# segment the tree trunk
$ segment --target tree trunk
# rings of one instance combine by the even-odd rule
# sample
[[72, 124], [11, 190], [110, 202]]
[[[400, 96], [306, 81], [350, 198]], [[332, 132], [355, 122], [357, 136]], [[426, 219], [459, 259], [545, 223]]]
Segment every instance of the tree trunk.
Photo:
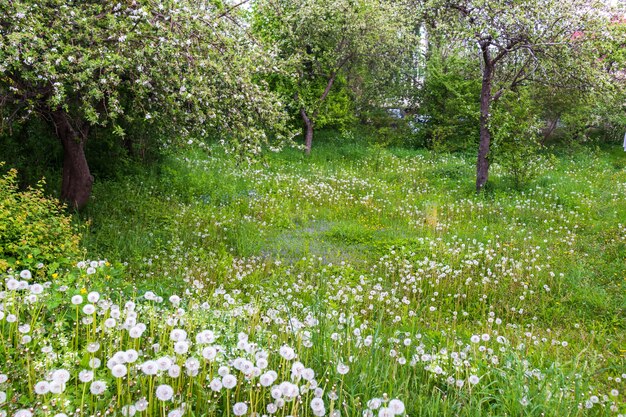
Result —
[[84, 147], [87, 137], [87, 126], [80, 126], [84, 129], [77, 130], [72, 124], [68, 114], [61, 110], [51, 112], [52, 121], [55, 128], [56, 134], [62, 144], [64, 152], [61, 197], [64, 200], [74, 209], [82, 209], [87, 203], [91, 192], [94, 179], [90, 172], [84, 151]]
[[477, 167], [476, 188], [477, 192], [481, 191], [488, 179], [489, 163], [488, 157], [491, 138], [491, 133], [489, 129], [490, 110], [492, 97], [493, 66], [490, 62], [486, 62], [483, 71], [482, 86], [480, 100], [480, 138], [477, 162]]
[[313, 121], [308, 117], [304, 108], [302, 107], [300, 111], [303, 121], [305, 125], [305, 154], [310, 155], [312, 147], [313, 133]]

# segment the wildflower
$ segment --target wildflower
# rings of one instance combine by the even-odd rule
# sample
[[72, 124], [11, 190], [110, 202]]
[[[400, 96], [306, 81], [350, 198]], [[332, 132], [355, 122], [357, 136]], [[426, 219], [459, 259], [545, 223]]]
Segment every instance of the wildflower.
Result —
[[6, 402], [7, 396], [6, 392], [2, 391], [0, 391], [0, 404], [2, 404]]
[[121, 378], [125, 376], [127, 373], [127, 369], [125, 365], [121, 364], [116, 364], [111, 370], [112, 375], [117, 378]]
[[164, 401], [168, 401], [172, 399], [174, 393], [173, 389], [170, 385], [164, 384], [163, 385], [159, 385], [156, 389], [156, 396], [159, 400]]
[[222, 389], [223, 385], [220, 379], [218, 378], [216, 378], [212, 380], [210, 384], [210, 389], [216, 392], [218, 392]]
[[405, 405], [404, 404], [401, 400], [397, 399], [392, 399], [388, 404], [388, 408], [396, 415], [398, 415], [404, 413], [405, 409]]
[[394, 415], [393, 411], [390, 409], [385, 407], [381, 407], [378, 414], [379, 417], [393, 417]]
[[92, 291], [87, 296], [88, 301], [92, 303], [97, 303], [100, 298], [100, 294], [98, 292]]
[[164, 356], [157, 359], [156, 362], [157, 365], [159, 370], [169, 370], [173, 363], [172, 359], [167, 356]]
[[79, 305], [83, 303], [83, 297], [80, 295], [74, 295], [71, 299], [71, 303], [74, 305]]
[[184, 413], [184, 411], [180, 408], [179, 408], [171, 410], [168, 414], [168, 417], [182, 417], [182, 416]]
[[86, 350], [91, 353], [93, 353], [97, 352], [100, 348], [100, 343], [96, 342], [92, 342], [87, 345]]
[[92, 371], [86, 370], [82, 370], [79, 374], [79, 380], [84, 383], [86, 383], [92, 381], [94, 376], [94, 372]]
[[137, 411], [142, 412], [146, 410], [149, 404], [146, 398], [142, 398], [135, 403], [135, 407]]
[[180, 370], [180, 366], [173, 364], [168, 370], [168, 375], [173, 378], [177, 378], [180, 374], [181, 368]]
[[471, 375], [468, 380], [473, 385], [479, 384], [478, 383], [480, 379], [479, 377], [475, 375]]
[[476, 335], [472, 335], [470, 339], [471, 342], [474, 343], [479, 343], [480, 341], [480, 336]]
[[137, 351], [133, 349], [128, 349], [130, 350], [125, 351], [123, 355], [127, 363], [133, 363], [137, 360], [139, 355]]
[[39, 295], [37, 294], [42, 294], [44, 290], [44, 287], [40, 284], [33, 284], [30, 288], [31, 293], [34, 294]]
[[290, 360], [294, 359], [296, 355], [294, 349], [288, 346], [284, 345], [279, 349], [279, 353], [285, 360]]
[[61, 369], [54, 371], [51, 378], [54, 381], [58, 381], [64, 383], [68, 382], [70, 378], [70, 374], [67, 370]]
[[374, 398], [367, 402], [368, 409], [369, 408], [375, 410], [379, 408], [382, 404], [381, 400], [378, 398]]
[[340, 375], [344, 375], [348, 373], [349, 369], [350, 368], [346, 365], [340, 362], [337, 366], [337, 371]]
[[35, 393], [39, 395], [43, 395], [47, 394], [50, 390], [50, 384], [46, 381], [41, 381], [36, 384], [35, 383], [34, 389]]
[[16, 411], [14, 415], [14, 417], [32, 417], [32, 415], [33, 415], [31, 411], [27, 409], [21, 409], [17, 411]]
[[127, 417], [131, 417], [135, 415], [137, 410], [136, 411], [136, 407], [133, 405], [126, 405], [122, 407], [121, 412], [123, 416]]
[[178, 341], [180, 342], [176, 342], [174, 346], [174, 350], [177, 354], [182, 355], [187, 353], [189, 348], [189, 344], [185, 341]]
[[94, 395], [99, 395], [105, 392], [107, 387], [106, 383], [104, 381], [98, 380], [93, 382], [92, 382], [90, 386], [90, 392]]
[[211, 346], [206, 346], [202, 351], [202, 355], [206, 360], [211, 361], [215, 359], [217, 355], [217, 349]]
[[170, 339], [175, 342], [183, 341], [186, 340], [187, 336], [187, 332], [185, 330], [181, 329], [173, 329], [170, 333]]
[[82, 310], [84, 314], [89, 315], [93, 314], [95, 311], [95, 306], [91, 304], [85, 304]]
[[320, 398], [313, 398], [310, 403], [310, 406], [313, 411], [314, 411], [326, 408], [325, 407], [323, 400]]
[[526, 407], [529, 403], [529, 401], [526, 396], [523, 396], [521, 400], [520, 398], [520, 401], [519, 401], [522, 406]]
[[222, 383], [223, 387], [227, 389], [231, 389], [235, 387], [237, 383], [237, 381], [236, 377], [230, 374], [229, 374], [222, 377]]
[[[158, 363], [152, 360], [150, 360], [141, 364], [140, 368], [143, 373], [147, 375], [156, 375], [159, 369], [159, 367]], [[171, 367], [171, 362], [170, 365]]]
[[32, 278], [32, 275], [30, 271], [28, 270], [22, 270], [20, 273], [20, 277], [23, 279], [27, 280]]
[[233, 407], [233, 411], [234, 415], [239, 416], [245, 415], [249, 407], [243, 402], [236, 402]]

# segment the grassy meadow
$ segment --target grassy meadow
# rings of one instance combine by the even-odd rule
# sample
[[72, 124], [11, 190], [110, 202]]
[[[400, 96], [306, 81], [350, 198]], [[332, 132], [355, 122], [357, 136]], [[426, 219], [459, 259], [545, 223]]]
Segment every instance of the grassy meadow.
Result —
[[81, 233], [85, 254], [72, 269], [48, 275], [27, 270], [6, 273], [0, 321], [0, 404], [3, 416], [58, 415], [233, 416], [626, 416], [626, 154], [606, 149], [560, 150], [531, 182], [520, 188], [494, 163], [489, 189], [477, 196], [474, 189], [474, 156], [331, 142], [317, 142], [309, 159], [296, 149], [267, 154], [254, 166], [239, 164], [216, 149], [180, 151], [143, 172], [120, 179], [96, 182], [91, 205], [73, 220]]

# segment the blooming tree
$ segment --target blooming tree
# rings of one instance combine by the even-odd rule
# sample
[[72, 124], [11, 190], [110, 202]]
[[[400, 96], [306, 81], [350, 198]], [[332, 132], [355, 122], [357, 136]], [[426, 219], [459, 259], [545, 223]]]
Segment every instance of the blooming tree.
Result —
[[[275, 45], [287, 63], [288, 76], [281, 78], [283, 90], [302, 120], [305, 130], [305, 145], [307, 154], [311, 152], [314, 128], [333, 89], [340, 78], [367, 78], [371, 84], [378, 84], [383, 79], [398, 70], [398, 65], [402, 64], [415, 48], [411, 13], [407, 12], [404, 2], [391, 1], [353, 0], [258, 0], [255, 5], [255, 28], [262, 38]], [[353, 76], [360, 71], [367, 76]]]
[[85, 144], [94, 128], [103, 127], [120, 136], [126, 135], [123, 126], [129, 125], [150, 127], [168, 141], [187, 136], [217, 136], [236, 150], [258, 152], [273, 131], [272, 138], [281, 137], [283, 121], [281, 104], [257, 80], [273, 63], [272, 54], [262, 49], [249, 37], [239, 15], [240, 3], [182, 0], [174, 2], [139, 0], [124, 2], [11, 0], [0, 3], [0, 113], [3, 127], [32, 118], [44, 119], [54, 130], [64, 149], [62, 197], [77, 209], [83, 207], [89, 199], [93, 181], [84, 151]]
[[[570, 88], [586, 88], [592, 83], [593, 59], [588, 56], [590, 40], [603, 20], [600, 5], [588, 0], [501, 0], [497, 1], [477, 0], [426, 0], [418, 2], [426, 22], [430, 22], [430, 30], [448, 42], [456, 42], [466, 46], [471, 53], [475, 53], [480, 59], [482, 75], [482, 86], [480, 96], [480, 138], [477, 162], [476, 190], [480, 191], [488, 181], [489, 155], [492, 133], [491, 118], [492, 106], [506, 92], [531, 81], [556, 84]], [[580, 65], [582, 60], [586, 65]]]

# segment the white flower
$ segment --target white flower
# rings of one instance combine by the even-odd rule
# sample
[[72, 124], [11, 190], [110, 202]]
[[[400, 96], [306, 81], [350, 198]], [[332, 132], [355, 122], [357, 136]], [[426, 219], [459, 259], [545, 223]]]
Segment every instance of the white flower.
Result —
[[135, 403], [135, 407], [137, 411], [142, 412], [146, 410], [149, 404], [149, 402], [145, 399], [147, 398], [142, 398]]
[[136, 407], [133, 405], [126, 405], [122, 407], [121, 411], [123, 416], [127, 417], [131, 417], [135, 415], [137, 410], [136, 411]]
[[340, 375], [344, 375], [348, 373], [349, 369], [350, 368], [346, 365], [340, 362], [337, 366], [337, 371]]
[[21, 409], [17, 411], [16, 411], [14, 415], [14, 417], [32, 417], [32, 415], [33, 415], [31, 411], [27, 409]]
[[159, 400], [163, 401], [167, 401], [171, 400], [174, 394], [173, 388], [166, 384], [162, 384], [164, 385], [159, 385], [156, 389], [156, 396]]
[[222, 381], [223, 386], [227, 389], [231, 389], [235, 387], [237, 383], [237, 381], [236, 377], [230, 374], [223, 376]]
[[368, 409], [369, 408], [370, 408], [374, 410], [379, 408], [380, 407], [382, 403], [380, 399], [378, 398], [374, 398], [367, 402]]
[[275, 380], [272, 375], [268, 372], [266, 372], [261, 375], [259, 379], [259, 383], [264, 387], [269, 387]]
[[210, 389], [216, 392], [219, 392], [222, 388], [223, 386], [221, 380], [218, 378], [216, 378], [212, 380], [210, 384]]
[[131, 327], [129, 331], [129, 337], [134, 338], [132, 339], [137, 339], [141, 337], [143, 333], [143, 327], [138, 325], [134, 325], [136, 326]]
[[112, 375], [117, 378], [121, 378], [125, 376], [127, 373], [127, 369], [125, 365], [121, 364], [116, 364], [111, 370]]
[[181, 329], [173, 329], [170, 333], [170, 339], [175, 342], [183, 341], [186, 340], [187, 336], [187, 332], [185, 330]]
[[92, 381], [94, 376], [94, 372], [92, 371], [86, 370], [82, 370], [79, 374], [79, 380], [84, 383], [86, 383]]
[[320, 398], [313, 398], [310, 403], [310, 405], [311, 409], [315, 411], [316, 410], [324, 409], [325, 405], [324, 406], [324, 401]]
[[168, 414], [168, 417], [182, 417], [182, 416], [184, 413], [184, 411], [180, 408], [179, 408], [171, 410]]
[[288, 346], [284, 345], [279, 349], [279, 353], [285, 360], [290, 360], [294, 359], [296, 355], [294, 349]]
[[80, 295], [74, 295], [71, 299], [71, 303], [75, 305], [78, 305], [83, 303], [83, 297]]
[[100, 294], [98, 292], [92, 291], [87, 296], [88, 301], [92, 303], [97, 303], [100, 298]]
[[51, 393], [56, 394], [61, 394], [65, 389], [66, 388], [65, 383], [59, 380], [54, 380], [49, 383], [49, 389]]
[[82, 310], [84, 314], [89, 315], [93, 314], [95, 311], [95, 306], [91, 304], [85, 304]]
[[481, 337], [482, 340], [485, 341], [485, 342], [490, 340], [490, 335], [486, 333], [484, 334], [482, 334]]
[[388, 404], [388, 408], [396, 415], [398, 415], [403, 414], [405, 410], [405, 406], [403, 402], [401, 400], [397, 399], [392, 399]]
[[27, 280], [32, 278], [32, 275], [30, 271], [28, 270], [22, 270], [20, 273], [20, 277], [23, 279]]
[[182, 355], [187, 353], [189, 348], [189, 346], [188, 342], [184, 341], [178, 341], [180, 342], [176, 342], [174, 346], [174, 350], [177, 354]]
[[43, 395], [47, 394], [50, 390], [50, 384], [46, 381], [41, 381], [36, 384], [35, 385], [34, 389], [35, 393], [39, 395]]
[[137, 360], [139, 355], [137, 351], [133, 349], [130, 349], [125, 352], [124, 351], [124, 356], [127, 363], [133, 363]]
[[88, 344], [86, 350], [91, 353], [93, 353], [97, 352], [100, 348], [100, 343], [96, 342], [93, 342]]
[[168, 370], [168, 375], [173, 378], [177, 378], [180, 374], [180, 366], [173, 364]]
[[393, 417], [394, 415], [393, 411], [390, 409], [385, 407], [381, 407], [378, 414], [379, 417]]
[[44, 287], [40, 284], [34, 284], [30, 286], [30, 290], [32, 294], [42, 294], [44, 290]]
[[480, 378], [479, 377], [475, 375], [471, 375], [468, 380], [473, 385], [477, 385], [480, 380]]
[[211, 361], [215, 359], [217, 355], [217, 350], [215, 347], [211, 346], [206, 346], [202, 351], [202, 355], [206, 360]]
[[94, 395], [99, 395], [105, 392], [107, 388], [107, 386], [105, 382], [100, 380], [95, 380], [97, 381], [92, 382], [90, 386], [90, 392]]
[[196, 343], [201, 344], [209, 344], [214, 342], [215, 341], [215, 337], [214, 332], [213, 332], [209, 330], [204, 330], [196, 335]]
[[94, 369], [99, 368], [101, 365], [101, 360], [98, 358], [91, 358], [89, 362], [89, 366]]
[[234, 415], [239, 416], [246, 414], [248, 407], [245, 403], [241, 402], [236, 402], [233, 407], [233, 411]]
[[90, 267], [87, 268], [86, 273], [89, 275], [95, 274], [96, 273], [96, 269], [95, 268], [90, 266]]
[[105, 320], [104, 325], [107, 328], [112, 328], [116, 326], [116, 320], [113, 318], [109, 318]]
[[[141, 370], [144, 374], [149, 375], [156, 375], [159, 369], [158, 363], [152, 360], [149, 360], [141, 364]], [[171, 367], [171, 362], [170, 365]]]
[[169, 370], [173, 363], [172, 359], [167, 356], [164, 356], [157, 359], [156, 362], [157, 365], [159, 370], [163, 370], [164, 371]]
[[476, 335], [472, 335], [470, 339], [471, 342], [474, 343], [479, 343], [480, 341], [480, 336]]
[[68, 382], [70, 378], [70, 374], [67, 370], [63, 369], [59, 369], [59, 370], [54, 371], [51, 378], [54, 381], [58, 381], [64, 383]]
[[0, 404], [2, 404], [6, 402], [7, 396], [6, 392], [2, 391], [0, 391]]

